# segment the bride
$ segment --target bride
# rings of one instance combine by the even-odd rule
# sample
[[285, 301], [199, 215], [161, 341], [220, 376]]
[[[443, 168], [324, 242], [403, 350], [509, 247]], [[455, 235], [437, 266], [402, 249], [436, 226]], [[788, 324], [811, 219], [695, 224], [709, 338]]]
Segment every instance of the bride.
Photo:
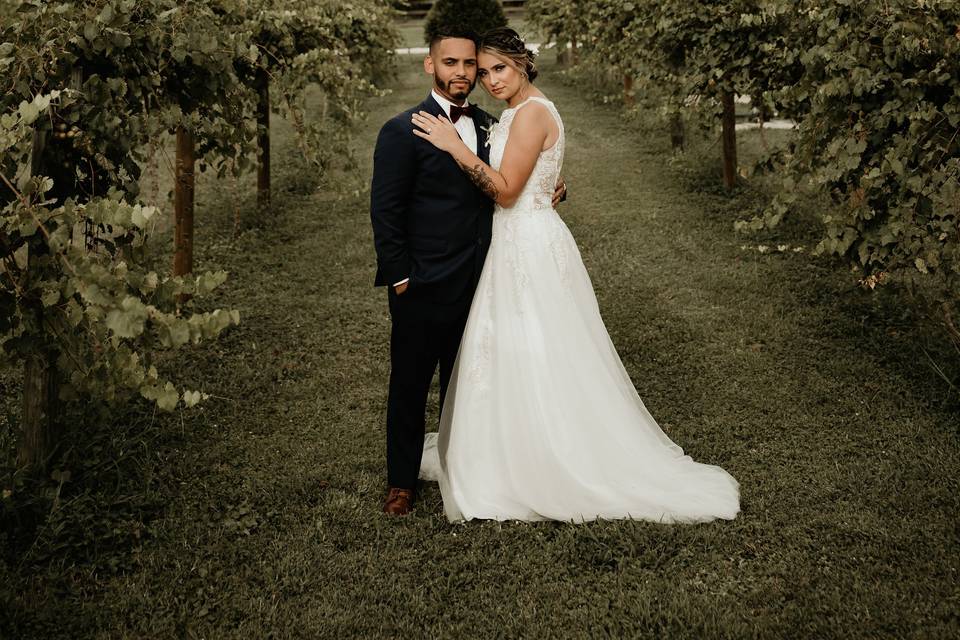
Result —
[[505, 28], [485, 34], [478, 52], [478, 76], [486, 91], [507, 103], [500, 120], [490, 131], [490, 166], [482, 162], [460, 139], [452, 123], [423, 112], [413, 115], [414, 133], [450, 154], [475, 184], [496, 201], [492, 241], [475, 294], [441, 414], [439, 433], [427, 435], [420, 474], [424, 479], [438, 480], [448, 520], [493, 519], [580, 521], [625, 518], [670, 522], [695, 522], [734, 518], [739, 511], [739, 483], [721, 467], [695, 462], [661, 430], [640, 399], [604, 327], [591, 283], [573, 238], [550, 202], [563, 160], [565, 136], [558, 110], [532, 83], [537, 74], [532, 55], [515, 31]]

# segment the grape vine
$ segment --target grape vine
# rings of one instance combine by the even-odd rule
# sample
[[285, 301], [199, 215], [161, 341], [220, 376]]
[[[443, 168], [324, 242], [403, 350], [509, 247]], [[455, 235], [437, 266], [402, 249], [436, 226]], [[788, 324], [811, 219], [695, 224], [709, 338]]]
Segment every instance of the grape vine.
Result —
[[723, 94], [749, 95], [764, 112], [779, 111], [798, 121], [798, 132], [786, 156], [781, 192], [761, 215], [735, 223], [739, 230], [773, 228], [792, 213], [800, 186], [811, 185], [829, 195], [837, 205], [824, 213], [825, 235], [816, 250], [845, 258], [860, 271], [860, 281], [871, 288], [897, 274], [901, 280], [921, 282], [949, 333], [960, 349], [960, 37], [960, 4], [909, 0], [842, 0], [834, 1], [737, 0], [733, 2], [662, 0], [613, 1], [529, 0], [529, 13], [546, 35], [560, 42], [577, 42], [583, 65], [639, 78], [640, 86], [662, 102], [664, 113], [676, 113], [694, 102], [717, 114]]
[[[263, 147], [263, 110], [280, 112], [296, 124], [304, 153], [321, 171], [346, 153], [350, 124], [362, 115], [362, 99], [379, 92], [374, 83], [389, 74], [396, 39], [389, 0], [273, 3], [267, 0], [88, 0], [73, 2], [5, 2], [0, 13], [0, 143], [4, 149], [0, 165], [0, 366], [24, 364], [24, 422], [27, 433], [50, 431], [58, 403], [93, 397], [114, 405], [138, 394], [165, 410], [194, 405], [205, 396], [198, 390], [181, 390], [160, 375], [154, 362], [157, 351], [214, 338], [240, 319], [236, 311], [193, 312], [194, 302], [225, 282], [225, 272], [192, 274], [189, 259], [175, 275], [161, 275], [146, 268], [153, 208], [140, 197], [138, 183], [147, 154], [161, 135], [175, 132], [190, 145], [190, 165], [177, 174], [193, 176], [193, 158], [220, 173], [242, 174], [253, 167], [258, 141]], [[55, 442], [33, 442], [21, 452], [24, 463], [42, 462]], [[315, 87], [324, 98], [324, 112], [308, 119], [305, 93]], [[275, 98], [264, 103], [266, 81], [276, 87]]]

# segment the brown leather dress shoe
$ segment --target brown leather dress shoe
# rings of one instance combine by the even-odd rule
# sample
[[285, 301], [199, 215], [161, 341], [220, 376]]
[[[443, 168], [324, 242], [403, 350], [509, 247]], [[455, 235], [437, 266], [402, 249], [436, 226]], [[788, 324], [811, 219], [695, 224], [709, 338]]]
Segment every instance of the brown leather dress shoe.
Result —
[[388, 515], [395, 516], [403, 516], [407, 515], [412, 511], [414, 498], [412, 490], [391, 487], [383, 507], [383, 512]]

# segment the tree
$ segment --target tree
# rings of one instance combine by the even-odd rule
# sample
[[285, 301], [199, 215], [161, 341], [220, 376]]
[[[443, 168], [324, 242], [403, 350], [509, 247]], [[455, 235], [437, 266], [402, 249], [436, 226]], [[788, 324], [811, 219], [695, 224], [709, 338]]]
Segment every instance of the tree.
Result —
[[427, 44], [441, 28], [459, 27], [471, 30], [480, 34], [495, 28], [508, 26], [508, 22], [499, 0], [436, 0], [427, 16], [424, 33]]

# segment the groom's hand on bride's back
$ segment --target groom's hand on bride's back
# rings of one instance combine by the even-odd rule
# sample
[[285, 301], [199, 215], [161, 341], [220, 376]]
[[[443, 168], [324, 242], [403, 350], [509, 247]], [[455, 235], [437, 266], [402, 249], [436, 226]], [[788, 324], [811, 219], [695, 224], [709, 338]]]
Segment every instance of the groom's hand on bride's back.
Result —
[[563, 178], [561, 175], [556, 185], [552, 200], [553, 207], [556, 207], [561, 202], [565, 201], [567, 198], [567, 189]]

